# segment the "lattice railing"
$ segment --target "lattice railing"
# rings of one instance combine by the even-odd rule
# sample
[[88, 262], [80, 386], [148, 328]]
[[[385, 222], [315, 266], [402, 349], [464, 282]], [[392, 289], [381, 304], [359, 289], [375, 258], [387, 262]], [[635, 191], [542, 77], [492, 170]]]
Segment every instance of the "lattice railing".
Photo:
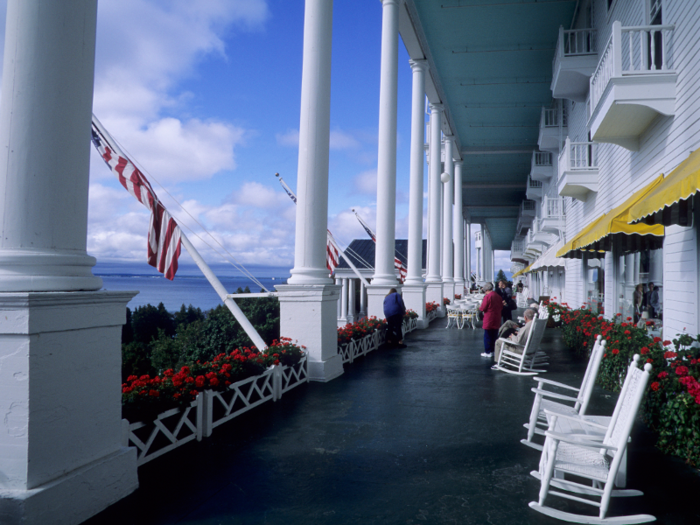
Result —
[[296, 366], [273, 366], [260, 375], [251, 377], [232, 384], [226, 392], [202, 391], [187, 408], [174, 408], [159, 414], [154, 421], [146, 423], [140, 422], [130, 423], [127, 419], [123, 419], [123, 446], [134, 446], [137, 450], [137, 465], [140, 466], [192, 440], [210, 436], [214, 428], [270, 400], [277, 400], [286, 392], [308, 381], [308, 356], [304, 356]]

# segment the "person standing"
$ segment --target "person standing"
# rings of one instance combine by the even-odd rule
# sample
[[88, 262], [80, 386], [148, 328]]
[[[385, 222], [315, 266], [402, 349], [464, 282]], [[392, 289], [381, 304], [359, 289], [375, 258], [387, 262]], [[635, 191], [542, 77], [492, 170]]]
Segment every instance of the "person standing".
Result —
[[479, 308], [480, 311], [484, 313], [483, 325], [484, 333], [484, 342], [485, 350], [480, 356], [485, 357], [492, 358], [494, 354], [495, 344], [498, 337], [498, 331], [501, 325], [501, 314], [503, 307], [503, 301], [500, 295], [495, 292], [491, 283], [486, 283], [483, 288], [486, 293]]
[[653, 283], [649, 281], [648, 286], [648, 290], [646, 300], [647, 306], [649, 310], [649, 314], [651, 318], [655, 318], [658, 316], [660, 309], [660, 304], [659, 291], [658, 287], [655, 287]]
[[643, 284], [638, 284], [635, 288], [633, 295], [634, 317], [634, 323], [637, 323], [641, 317], [642, 312], [647, 306], [647, 293], [645, 293]]
[[403, 317], [406, 311], [405, 305], [401, 296], [395, 288], [391, 288], [385, 297], [383, 305], [384, 314], [387, 322], [387, 327], [386, 344], [393, 346], [404, 347], [402, 329]]
[[502, 299], [503, 303], [502, 313], [501, 311], [502, 322], [504, 322], [512, 320], [511, 309], [509, 305], [513, 297], [512, 290], [508, 285], [506, 281], [502, 280], [498, 282], [498, 288], [496, 291]]

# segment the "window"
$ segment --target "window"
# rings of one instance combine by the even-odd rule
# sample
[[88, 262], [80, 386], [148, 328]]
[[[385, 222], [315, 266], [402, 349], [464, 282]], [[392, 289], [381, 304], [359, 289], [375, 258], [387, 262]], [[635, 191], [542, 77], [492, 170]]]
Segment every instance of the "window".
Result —
[[[617, 269], [616, 289], [617, 313], [622, 314], [623, 321], [632, 318], [636, 323], [645, 310], [651, 318], [660, 319], [662, 314], [662, 292], [660, 287], [663, 282], [663, 254], [662, 249], [623, 254], [616, 257]], [[654, 284], [655, 293], [652, 299], [650, 284]]]

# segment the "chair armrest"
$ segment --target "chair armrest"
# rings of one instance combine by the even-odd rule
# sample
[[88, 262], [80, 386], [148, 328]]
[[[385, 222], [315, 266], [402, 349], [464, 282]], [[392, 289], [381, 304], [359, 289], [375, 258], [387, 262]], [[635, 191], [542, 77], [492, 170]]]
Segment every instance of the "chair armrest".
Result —
[[619, 449], [612, 445], [608, 445], [598, 441], [594, 441], [583, 439], [578, 439], [574, 436], [580, 436], [580, 434], [572, 435], [556, 433], [557, 432], [545, 431], [545, 436], [549, 437], [556, 440], [570, 444], [580, 446], [597, 450], [604, 449], [611, 451], [616, 451]]
[[608, 425], [602, 425], [589, 420], [584, 417], [586, 416], [573, 416], [562, 414], [557, 413], [544, 409], [545, 415], [549, 415], [555, 417], [567, 419], [592, 427], [598, 428], [603, 430], [607, 430]]
[[533, 388], [532, 387], [531, 391], [544, 397], [546, 397], [563, 400], [576, 402], [580, 399], [549, 391]]
[[[579, 392], [580, 388], [573, 387], [565, 384], [554, 381], [536, 376], [532, 379], [541, 383], [545, 383], [556, 387], [563, 388]], [[541, 385], [537, 387], [541, 389]]]
[[517, 347], [524, 348], [525, 345], [518, 344], [516, 343], [512, 340], [505, 338], [500, 338], [496, 341], [501, 341], [505, 344], [509, 344], [508, 345]]

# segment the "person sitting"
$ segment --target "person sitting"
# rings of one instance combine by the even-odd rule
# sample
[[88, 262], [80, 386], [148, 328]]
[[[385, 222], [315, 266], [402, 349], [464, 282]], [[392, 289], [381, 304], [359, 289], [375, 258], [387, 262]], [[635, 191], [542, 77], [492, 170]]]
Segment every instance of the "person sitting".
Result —
[[[530, 308], [525, 310], [523, 316], [526, 324], [515, 333], [511, 334], [507, 339], [523, 348], [525, 344], [530, 331], [536, 311]], [[507, 344], [502, 340], [500, 339], [496, 341], [495, 348], [495, 361], [497, 363], [504, 344]], [[522, 349], [518, 347], [513, 347], [513, 351], [517, 353], [522, 353]], [[494, 365], [494, 368], [498, 365]]]

